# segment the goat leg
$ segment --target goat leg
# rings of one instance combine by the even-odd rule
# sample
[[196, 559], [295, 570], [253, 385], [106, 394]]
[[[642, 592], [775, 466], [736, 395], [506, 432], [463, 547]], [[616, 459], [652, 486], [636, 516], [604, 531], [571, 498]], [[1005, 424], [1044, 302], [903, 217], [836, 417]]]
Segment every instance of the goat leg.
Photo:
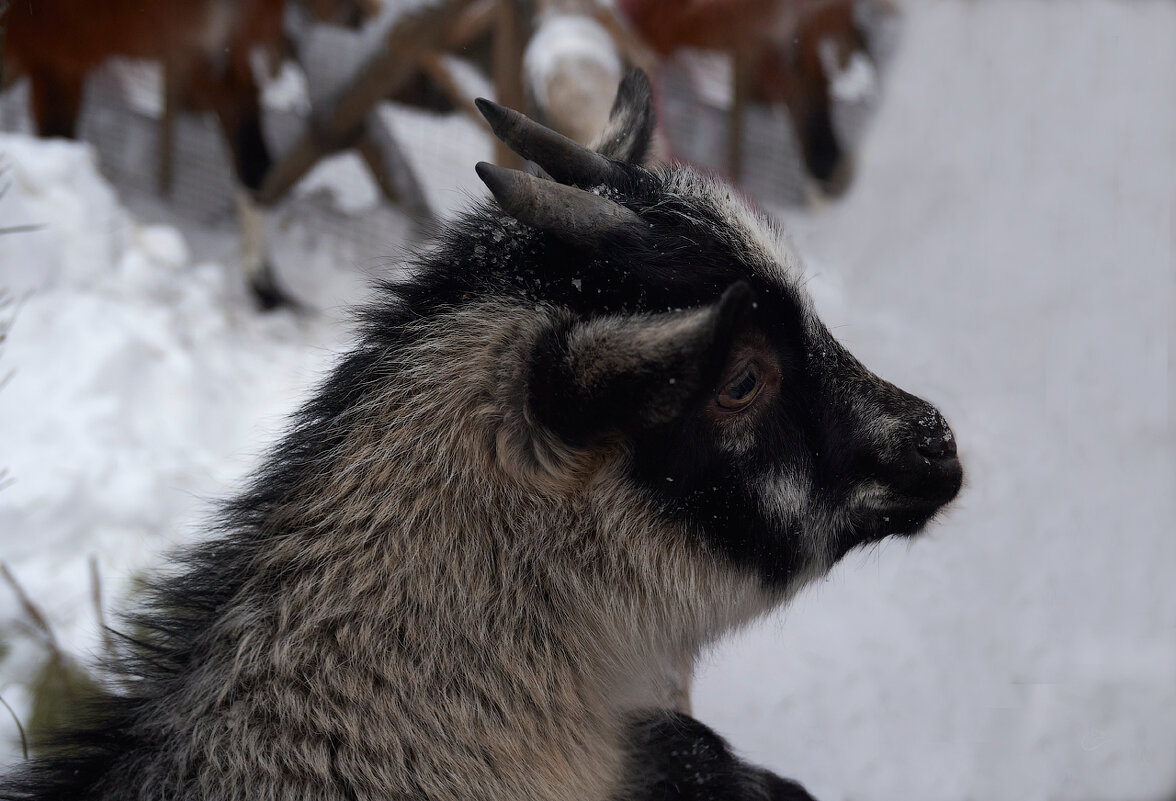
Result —
[[630, 798], [664, 801], [816, 801], [800, 784], [744, 762], [735, 756], [726, 741], [706, 725], [683, 713], [659, 710], [635, 720], [631, 728], [629, 779]]

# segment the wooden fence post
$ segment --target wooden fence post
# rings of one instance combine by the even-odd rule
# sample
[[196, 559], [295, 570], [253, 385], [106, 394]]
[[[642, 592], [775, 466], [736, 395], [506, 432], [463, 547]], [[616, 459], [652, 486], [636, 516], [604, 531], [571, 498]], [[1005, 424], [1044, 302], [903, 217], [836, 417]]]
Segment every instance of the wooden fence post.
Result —
[[727, 170], [729, 179], [738, 184], [742, 178], [745, 144], [746, 112], [750, 79], [750, 63], [746, 52], [738, 48], [730, 50], [732, 83], [732, 100], [729, 116], [728, 139], [728, 155]]
[[[524, 7], [523, 0], [498, 0], [498, 15], [494, 33], [494, 42], [492, 72], [498, 103], [512, 109], [525, 110], [525, 92], [522, 73], [523, 63], [523, 53], [528, 35], [527, 24], [530, 18]], [[518, 168], [523, 165], [523, 160], [500, 141], [495, 139], [495, 161], [500, 166]]]
[[316, 111], [308, 122], [306, 132], [267, 176], [259, 194], [262, 203], [269, 204], [278, 200], [308, 172], [323, 156], [359, 143], [365, 135], [365, 123], [372, 108], [403, 84], [416, 68], [422, 54], [439, 46], [444, 40], [454, 18], [469, 4], [471, 0], [443, 0], [409, 13], [395, 23], [387, 33], [383, 44], [358, 71], [347, 86], [325, 107]]
[[0, 0], [0, 89], [4, 89], [4, 65], [7, 17], [9, 5], [9, 0]]
[[161, 68], [162, 73], [161, 100], [162, 106], [157, 135], [157, 191], [162, 196], [169, 196], [173, 185], [174, 167], [175, 123], [180, 90], [176, 66], [168, 59], [164, 59]]

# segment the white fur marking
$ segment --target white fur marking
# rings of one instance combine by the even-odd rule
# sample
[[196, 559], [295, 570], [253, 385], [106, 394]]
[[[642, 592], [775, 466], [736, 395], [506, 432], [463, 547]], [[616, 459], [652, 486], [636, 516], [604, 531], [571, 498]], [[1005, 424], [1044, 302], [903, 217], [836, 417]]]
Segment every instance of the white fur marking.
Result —
[[829, 74], [830, 93], [835, 101], [847, 103], [872, 103], [877, 98], [879, 87], [876, 70], [868, 57], [859, 51], [852, 54], [847, 67]]
[[565, 135], [585, 143], [606, 127], [612, 102], [612, 94], [623, 73], [623, 66], [615, 44], [600, 24], [587, 16], [553, 13], [544, 14], [524, 54], [524, 69], [527, 81], [536, 102], [548, 117], [551, 125]]

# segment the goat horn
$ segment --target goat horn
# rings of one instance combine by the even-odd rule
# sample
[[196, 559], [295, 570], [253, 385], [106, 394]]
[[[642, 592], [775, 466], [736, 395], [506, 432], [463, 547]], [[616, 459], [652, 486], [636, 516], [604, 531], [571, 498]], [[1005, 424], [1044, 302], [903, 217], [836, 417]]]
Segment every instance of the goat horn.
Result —
[[475, 168], [478, 175], [487, 186], [501, 208], [508, 214], [521, 222], [551, 233], [564, 240], [584, 242], [600, 241], [604, 237], [634, 233], [645, 225], [635, 212], [608, 199], [577, 188], [545, 180], [521, 171], [502, 168], [480, 161]]
[[475, 103], [497, 137], [519, 155], [539, 165], [559, 183], [587, 188], [602, 185], [616, 186], [626, 177], [625, 171], [609, 159], [538, 123], [518, 112], [482, 98], [476, 98]]

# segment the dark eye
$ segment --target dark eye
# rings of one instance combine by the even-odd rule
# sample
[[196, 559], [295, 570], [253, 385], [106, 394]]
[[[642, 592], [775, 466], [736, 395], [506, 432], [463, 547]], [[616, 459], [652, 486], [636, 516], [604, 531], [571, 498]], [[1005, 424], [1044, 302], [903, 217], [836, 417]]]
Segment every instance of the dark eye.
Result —
[[754, 362], [750, 362], [738, 372], [734, 378], [723, 387], [717, 396], [716, 400], [719, 406], [728, 410], [737, 410], [746, 407], [757, 395], [760, 389], [759, 372], [758, 365]]

